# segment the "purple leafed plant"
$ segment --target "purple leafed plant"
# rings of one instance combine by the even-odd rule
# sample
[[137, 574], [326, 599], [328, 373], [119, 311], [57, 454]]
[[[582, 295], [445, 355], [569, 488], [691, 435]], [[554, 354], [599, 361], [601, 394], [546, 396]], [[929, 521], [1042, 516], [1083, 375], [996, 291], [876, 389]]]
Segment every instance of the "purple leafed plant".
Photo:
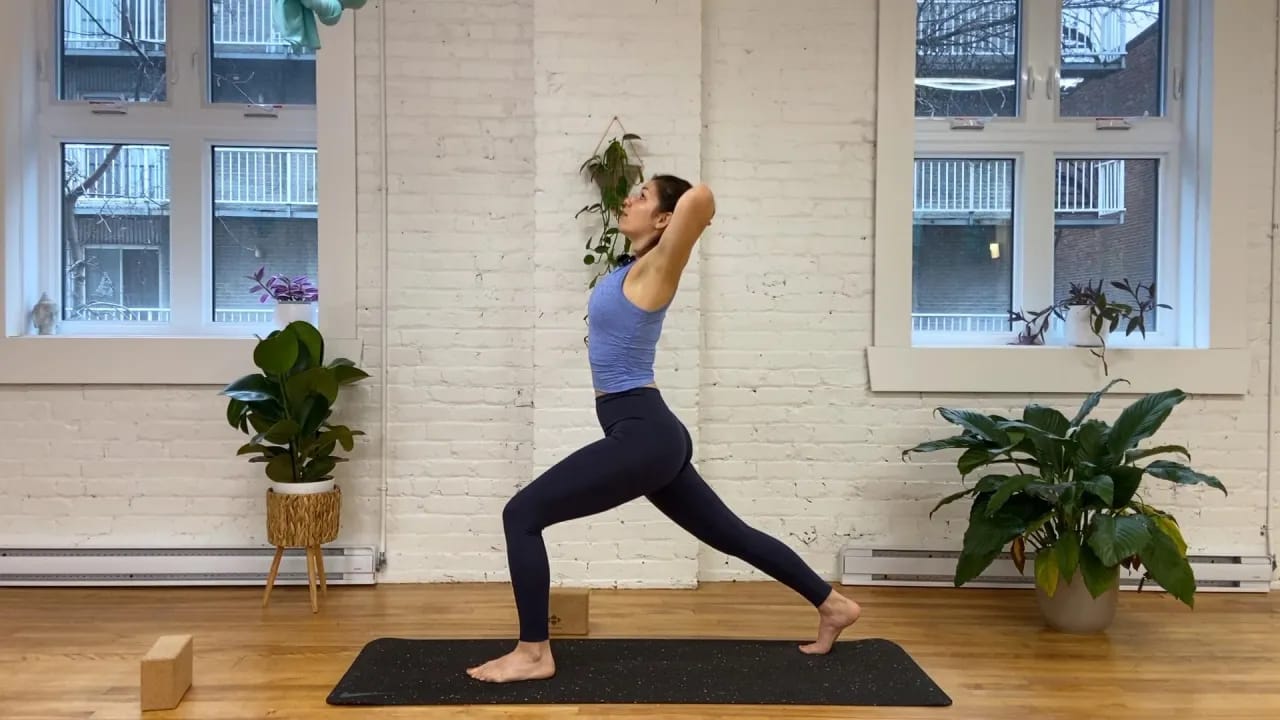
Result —
[[279, 274], [274, 275], [264, 281], [265, 267], [261, 267], [255, 274], [245, 277], [255, 281], [256, 285], [248, 289], [250, 293], [260, 294], [260, 302], [266, 303], [269, 298], [273, 298], [278, 302], [312, 302], [318, 300], [318, 291], [312, 284], [308, 277], [302, 276], [292, 278]]

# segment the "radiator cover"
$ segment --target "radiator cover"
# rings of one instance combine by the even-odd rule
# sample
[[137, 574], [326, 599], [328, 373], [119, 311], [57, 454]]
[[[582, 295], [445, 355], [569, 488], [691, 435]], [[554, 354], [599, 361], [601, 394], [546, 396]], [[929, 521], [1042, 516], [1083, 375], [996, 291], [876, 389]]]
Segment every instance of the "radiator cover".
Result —
[[[0, 586], [264, 586], [269, 573], [275, 547], [157, 548], [0, 548]], [[329, 546], [322, 548], [327, 583], [337, 585], [367, 585], [376, 583], [374, 547], [361, 546]], [[305, 549], [300, 548], [286, 549], [276, 580], [276, 585], [305, 585], [307, 581]]]

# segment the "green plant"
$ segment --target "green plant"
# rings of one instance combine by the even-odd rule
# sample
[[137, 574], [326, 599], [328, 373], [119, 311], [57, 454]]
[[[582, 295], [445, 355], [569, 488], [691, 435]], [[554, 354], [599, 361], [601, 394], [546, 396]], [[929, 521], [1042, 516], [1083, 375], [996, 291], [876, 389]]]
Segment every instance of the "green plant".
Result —
[[1073, 307], [1084, 307], [1088, 309], [1090, 330], [1100, 341], [1101, 349], [1090, 348], [1090, 353], [1102, 360], [1105, 375], [1109, 375], [1109, 366], [1106, 360], [1106, 335], [1117, 330], [1124, 321], [1126, 337], [1136, 331], [1146, 338], [1147, 316], [1158, 308], [1172, 309], [1170, 305], [1156, 302], [1154, 283], [1146, 284], [1139, 282], [1135, 288], [1127, 278], [1109, 283], [1112, 288], [1125, 292], [1132, 298], [1132, 302], [1118, 302], [1106, 295], [1103, 282], [1099, 280], [1096, 287], [1091, 283], [1070, 283], [1066, 297], [1042, 309], [1028, 312], [1009, 311], [1009, 322], [1022, 324], [1023, 328], [1012, 344], [1025, 345], [1041, 345], [1051, 317], [1066, 320], [1066, 309]]
[[[963, 448], [956, 465], [963, 481], [978, 470], [986, 473], [973, 486], [942, 499], [930, 513], [930, 517], [945, 505], [972, 496], [972, 503], [954, 578], [957, 587], [977, 577], [1008, 547], [1015, 565], [1023, 573], [1028, 545], [1033, 552], [1036, 584], [1052, 596], [1061, 578], [1071, 579], [1078, 570], [1091, 594], [1096, 598], [1114, 583], [1119, 566], [1145, 570], [1143, 580], [1150, 579], [1193, 608], [1195, 581], [1176, 518], [1150, 505], [1139, 497], [1145, 476], [1182, 485], [1203, 484], [1227, 492], [1220, 480], [1172, 460], [1156, 460], [1139, 465], [1150, 456], [1173, 453], [1191, 459], [1184, 446], [1162, 445], [1140, 449], [1139, 444], [1153, 436], [1186, 395], [1177, 389], [1145, 395], [1126, 407], [1112, 424], [1087, 417], [1108, 390], [1121, 380], [1115, 380], [1088, 397], [1072, 420], [1053, 408], [1030, 403], [1018, 420], [966, 410], [938, 408], [936, 413], [963, 430], [959, 435], [921, 443], [901, 455]], [[990, 471], [1009, 468], [1011, 474]]]
[[266, 463], [265, 473], [273, 481], [284, 483], [310, 482], [330, 479], [336, 464], [347, 460], [333, 454], [339, 444], [348, 453], [354, 448], [354, 437], [365, 433], [328, 422], [341, 387], [370, 377], [350, 360], [339, 357], [324, 365], [324, 341], [320, 332], [308, 322], [296, 321], [259, 339], [253, 354], [254, 363], [262, 372], [246, 375], [226, 386], [219, 394], [229, 398], [225, 417], [231, 426], [252, 437], [238, 450], [237, 455], [255, 455], [249, 462]]
[[[588, 252], [582, 260], [588, 266], [604, 263], [602, 267], [589, 283], [589, 288], [593, 288], [600, 277], [618, 266], [619, 255], [624, 254], [630, 250], [630, 241], [618, 231], [617, 220], [623, 203], [631, 190], [643, 178], [643, 169], [641, 165], [632, 162], [624, 144], [641, 138], [637, 134], [625, 133], [621, 139], [613, 138], [603, 151], [593, 154], [580, 168], [596, 186], [600, 194], [600, 201], [586, 206], [575, 214], [576, 219], [585, 213], [600, 214], [601, 230], [588, 238], [585, 246]], [[618, 252], [618, 244], [621, 240], [623, 246], [622, 251]]]

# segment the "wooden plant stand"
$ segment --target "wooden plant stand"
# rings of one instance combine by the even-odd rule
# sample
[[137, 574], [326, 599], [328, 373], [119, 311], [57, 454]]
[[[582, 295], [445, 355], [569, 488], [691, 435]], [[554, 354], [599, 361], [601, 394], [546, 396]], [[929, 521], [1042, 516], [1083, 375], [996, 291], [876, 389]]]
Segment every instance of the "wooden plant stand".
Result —
[[285, 548], [296, 547], [305, 548], [307, 556], [308, 583], [312, 612], [318, 612], [317, 591], [327, 596], [327, 582], [321, 545], [335, 539], [340, 527], [341, 491], [336, 487], [328, 492], [315, 494], [289, 495], [267, 491], [267, 529], [269, 542], [277, 547], [263, 596], [263, 607], [267, 606]]

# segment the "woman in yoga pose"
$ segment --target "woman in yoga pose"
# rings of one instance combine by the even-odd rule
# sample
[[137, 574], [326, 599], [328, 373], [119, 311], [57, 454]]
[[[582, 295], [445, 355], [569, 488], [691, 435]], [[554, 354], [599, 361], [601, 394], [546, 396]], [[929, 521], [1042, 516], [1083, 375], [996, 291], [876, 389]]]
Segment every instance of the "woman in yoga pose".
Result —
[[550, 678], [556, 671], [549, 643], [548, 612], [550, 584], [549, 562], [541, 532], [551, 525], [603, 512], [643, 496], [685, 530], [718, 551], [743, 560], [796, 591], [818, 610], [819, 622], [816, 641], [799, 648], [809, 654], [827, 653], [842, 630], [859, 619], [859, 605], [835, 591], [782, 542], [745, 524], [716, 495], [691, 464], [692, 442], [685, 427], [666, 405], [654, 381], [654, 356], [663, 321], [695, 244], [716, 213], [712, 191], [672, 176], [659, 174], [625, 201], [618, 229], [630, 240], [634, 255], [598, 282], [589, 299], [588, 353], [596, 396], [596, 413], [605, 437], [572, 453], [514, 495], [503, 510], [509, 568], [519, 620], [519, 640], [513, 652], [467, 670], [471, 677], [492, 683]]

